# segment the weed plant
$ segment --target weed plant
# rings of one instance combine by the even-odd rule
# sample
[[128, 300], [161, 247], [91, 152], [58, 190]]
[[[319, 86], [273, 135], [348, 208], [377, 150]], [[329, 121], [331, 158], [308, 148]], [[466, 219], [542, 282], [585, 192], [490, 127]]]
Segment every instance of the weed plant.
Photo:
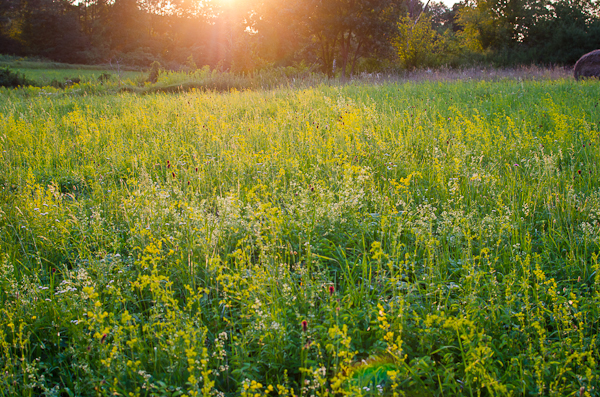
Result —
[[34, 84], [31, 80], [28, 79], [23, 75], [17, 72], [15, 72], [8, 68], [2, 68], [0, 71], [0, 87], [15, 88], [21, 86], [26, 86]]
[[598, 259], [600, 236], [600, 94], [598, 83], [567, 80], [522, 81], [505, 78], [495, 82], [473, 81], [331, 85], [224, 93], [197, 90], [181, 93], [92, 95], [104, 89], [89, 83], [83, 94], [35, 89], [0, 92], [0, 329], [0, 396], [129, 395], [168, 396], [228, 395], [331, 396], [535, 395], [590, 396], [599, 394], [600, 265]]

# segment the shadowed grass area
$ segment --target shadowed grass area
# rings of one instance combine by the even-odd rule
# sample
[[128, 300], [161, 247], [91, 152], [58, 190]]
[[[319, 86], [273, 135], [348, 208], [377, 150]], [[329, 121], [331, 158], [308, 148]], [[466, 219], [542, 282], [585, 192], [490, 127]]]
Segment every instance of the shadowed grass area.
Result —
[[127, 67], [120, 65], [85, 65], [61, 63], [32, 59], [0, 56], [0, 68], [9, 68], [13, 71], [24, 75], [36, 85], [39, 86], [56, 85], [57, 82], [64, 83], [68, 80], [73, 80], [78, 79], [87, 82], [97, 82], [102, 74], [107, 74], [118, 80], [134, 80], [140, 77], [143, 73], [137, 68]]

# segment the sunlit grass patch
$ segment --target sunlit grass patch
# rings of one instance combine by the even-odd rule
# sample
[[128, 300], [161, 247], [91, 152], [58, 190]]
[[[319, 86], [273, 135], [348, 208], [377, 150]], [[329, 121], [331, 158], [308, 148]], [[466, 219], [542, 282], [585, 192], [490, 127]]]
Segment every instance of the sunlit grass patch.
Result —
[[420, 395], [597, 394], [600, 198], [598, 174], [600, 105], [597, 83], [561, 80], [529, 81], [502, 79], [498, 81], [474, 81], [330, 85], [221, 93], [200, 90], [166, 94], [43, 95], [3, 91], [0, 103], [0, 162], [6, 166], [0, 178], [0, 388], [7, 395], [99, 395], [135, 393], [145, 395], [335, 395]]

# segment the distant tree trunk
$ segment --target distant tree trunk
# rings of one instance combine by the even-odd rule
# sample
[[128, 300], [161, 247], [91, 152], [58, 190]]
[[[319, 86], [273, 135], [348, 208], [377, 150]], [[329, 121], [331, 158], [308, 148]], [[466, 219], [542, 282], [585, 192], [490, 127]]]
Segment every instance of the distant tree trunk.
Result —
[[345, 80], [347, 76], [346, 77], [346, 72], [349, 54], [351, 45], [352, 37], [352, 30], [350, 30], [345, 38], [343, 34], [340, 45], [341, 54], [342, 68], [342, 79]]
[[338, 37], [335, 37], [331, 44], [324, 35], [319, 35], [318, 37], [321, 44], [321, 56], [323, 60], [324, 73], [326, 73], [331, 78], [333, 74], [333, 62], [335, 55], [335, 49], [337, 45]]
[[359, 60], [360, 55], [360, 51], [363, 43], [361, 41], [358, 45], [356, 50], [354, 54], [351, 70], [351, 75], [354, 75], [355, 73], [355, 68], [358, 58]]

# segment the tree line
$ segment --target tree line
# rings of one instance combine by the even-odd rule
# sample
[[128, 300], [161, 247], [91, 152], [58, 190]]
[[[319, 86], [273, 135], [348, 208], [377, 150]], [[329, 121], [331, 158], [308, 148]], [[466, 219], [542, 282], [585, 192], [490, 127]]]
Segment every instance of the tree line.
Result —
[[172, 69], [204, 66], [241, 73], [277, 66], [318, 65], [321, 71], [329, 75], [338, 74], [344, 77], [360, 72], [487, 63], [502, 66], [521, 64], [573, 64], [583, 54], [600, 47], [600, 0], [465, 0], [449, 8], [438, 2], [414, 0], [101, 0], [1, 0], [0, 5], [0, 53], [21, 56], [37, 56], [68, 63], [110, 63], [146, 67], [156, 60]]

